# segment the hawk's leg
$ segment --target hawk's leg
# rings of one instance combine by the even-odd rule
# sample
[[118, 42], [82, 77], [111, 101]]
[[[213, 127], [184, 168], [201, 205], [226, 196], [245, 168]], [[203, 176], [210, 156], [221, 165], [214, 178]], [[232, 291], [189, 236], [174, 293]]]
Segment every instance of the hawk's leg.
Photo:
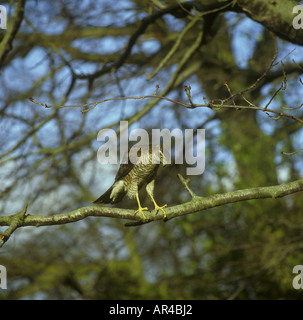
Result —
[[141, 204], [140, 203], [138, 191], [137, 189], [136, 193], [136, 197], [139, 209], [138, 207], [138, 210], [135, 211], [135, 214], [139, 212], [142, 214], [144, 219], [146, 219], [146, 217], [143, 212], [143, 211], [147, 211], [149, 209], [146, 207], [142, 208]]
[[164, 219], [167, 219], [167, 216], [165, 210], [163, 208], [167, 207], [167, 204], [166, 204], [163, 206], [162, 207], [158, 206], [158, 205], [155, 200], [153, 196], [154, 190], [154, 186], [155, 180], [152, 180], [148, 185], [147, 183], [146, 190], [154, 204], [155, 208], [156, 211], [160, 210], [162, 211], [164, 215]]

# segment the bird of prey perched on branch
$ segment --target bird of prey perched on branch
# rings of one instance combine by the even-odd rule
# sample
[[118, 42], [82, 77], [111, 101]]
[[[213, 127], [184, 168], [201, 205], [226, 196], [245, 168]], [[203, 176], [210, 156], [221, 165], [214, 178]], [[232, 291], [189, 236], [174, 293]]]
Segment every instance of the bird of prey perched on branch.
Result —
[[123, 198], [125, 196], [131, 199], [137, 198], [138, 208], [135, 213], [140, 212], [145, 220], [146, 218], [143, 212], [149, 209], [146, 207], [142, 208], [139, 198], [139, 189], [146, 183], [146, 190], [155, 206], [155, 210], [161, 210], [166, 218], [166, 213], [164, 209], [167, 205], [159, 207], [154, 198], [154, 191], [155, 179], [160, 163], [166, 165], [167, 161], [164, 155], [163, 150], [160, 146], [150, 144], [148, 145], [134, 146], [128, 150], [124, 156], [123, 160], [117, 173], [113, 185], [102, 195], [96, 200], [93, 202], [99, 204], [105, 204], [109, 203], [114, 204], [120, 202]]

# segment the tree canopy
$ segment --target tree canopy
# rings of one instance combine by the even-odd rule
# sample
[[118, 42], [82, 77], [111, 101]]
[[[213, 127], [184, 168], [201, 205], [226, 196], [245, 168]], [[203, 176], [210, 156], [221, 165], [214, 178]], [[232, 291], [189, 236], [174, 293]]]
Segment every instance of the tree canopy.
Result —
[[[2, 299], [298, 299], [301, 292], [293, 288], [293, 267], [302, 264], [303, 176], [303, 56], [303, 16], [300, 21], [299, 1], [289, 0], [200, 0], [196, 1], [154, 0], [80, 1], [58, 0], [51, 1], [17, 0], [3, 2], [7, 10], [7, 29], [0, 29], [0, 100], [1, 141], [0, 160], [1, 192], [0, 207], [0, 264], [8, 269], [8, 288], [0, 293]], [[149, 220], [143, 223], [135, 212], [137, 203], [126, 199], [116, 206], [96, 206], [91, 203], [113, 183], [119, 165], [103, 165], [98, 162], [97, 152], [102, 143], [97, 138], [99, 131], [106, 128], [115, 130], [119, 139], [121, 121], [128, 121], [129, 129], [143, 128], [151, 134], [153, 129], [193, 129], [195, 142], [198, 129], [205, 129], [205, 169], [202, 175], [186, 176], [187, 164], [175, 163], [160, 169], [156, 180], [155, 197], [158, 203], [167, 203], [167, 221], [163, 223], [161, 214], [152, 211], [146, 214]], [[146, 193], [142, 190], [143, 205], [151, 205]]]

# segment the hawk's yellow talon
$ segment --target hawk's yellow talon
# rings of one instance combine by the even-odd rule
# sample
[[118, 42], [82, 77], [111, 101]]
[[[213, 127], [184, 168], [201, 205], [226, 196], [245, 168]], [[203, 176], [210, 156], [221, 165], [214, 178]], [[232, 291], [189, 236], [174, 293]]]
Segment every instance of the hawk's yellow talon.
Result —
[[162, 211], [164, 215], [164, 219], [167, 219], [167, 216], [165, 210], [163, 208], [167, 207], [167, 204], [166, 204], [161, 207], [159, 206], [154, 202], [155, 206], [155, 210], [157, 211], [160, 210]]
[[146, 216], [144, 215], [143, 211], [148, 211], [148, 208], [147, 207], [141, 208], [143, 207], [139, 206], [138, 210], [135, 211], [135, 213], [136, 215], [139, 211], [141, 213], [144, 219], [145, 220], [146, 220]]
[[147, 219], [143, 212], [144, 211], [148, 211], [148, 208], [146, 207], [142, 208], [139, 198], [138, 191], [136, 193], [136, 197], [138, 205], [138, 210], [135, 211], [135, 213], [136, 215], [139, 211], [142, 215], [144, 220], [146, 220]]

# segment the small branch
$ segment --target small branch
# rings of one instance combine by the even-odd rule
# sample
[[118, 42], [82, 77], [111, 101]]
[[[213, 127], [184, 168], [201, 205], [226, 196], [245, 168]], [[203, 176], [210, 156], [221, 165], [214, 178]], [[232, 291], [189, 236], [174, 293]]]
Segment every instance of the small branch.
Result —
[[261, 80], [265, 78], [269, 71], [276, 65], [275, 62], [276, 59], [278, 54], [278, 51], [275, 51], [272, 59], [270, 64], [263, 74], [251, 85], [247, 88], [240, 91], [231, 95], [227, 98], [223, 100], [223, 104], [232, 99], [233, 99], [238, 96], [242, 96], [244, 93], [248, 92], [257, 87]]
[[192, 99], [191, 95], [190, 91], [191, 93], [191, 86], [184, 85], [184, 90], [187, 96], [190, 103], [190, 107], [187, 108], [194, 108], [196, 107]]
[[289, 153], [282, 151], [281, 150], [281, 154], [289, 156], [296, 154], [298, 152], [303, 151], [303, 147], [302, 149], [299, 149]]
[[285, 90], [287, 85], [287, 79], [285, 70], [283, 61], [281, 60], [282, 71], [283, 77], [283, 81], [281, 87], [282, 90]]
[[283, 81], [280, 86], [274, 93], [264, 108], [266, 111], [268, 107], [269, 106], [276, 96], [281, 90], [285, 90], [287, 85], [287, 80], [283, 62], [281, 59], [280, 63], [281, 62], [283, 78]]
[[158, 92], [159, 88], [159, 86], [160, 85], [156, 84], [156, 88], [154, 94], [154, 96], [156, 96]]
[[281, 106], [281, 109], [289, 110], [293, 110], [300, 109], [303, 105], [303, 103], [298, 106], [296, 107], [287, 107]]
[[[44, 103], [37, 102], [34, 98], [29, 98], [29, 100], [36, 104], [49, 108], [66, 108], [68, 107], [77, 108], [75, 107], [86, 108], [80, 111], [83, 113], [90, 111], [98, 105], [102, 103], [114, 100], [141, 99], [151, 98], [156, 99], [162, 99], [181, 106], [191, 109], [199, 107], [205, 107], [213, 109], [214, 111], [218, 111], [224, 108], [233, 108], [237, 110], [243, 109], [256, 110], [265, 112], [271, 119], [276, 120], [280, 119], [280, 117], [286, 117], [303, 124], [303, 119], [291, 115], [283, 112], [271, 109], [268, 109], [269, 106], [280, 91], [286, 89], [287, 81], [286, 74], [283, 61], [291, 52], [285, 57], [278, 62], [275, 62], [277, 57], [277, 51], [276, 51], [269, 66], [266, 70], [252, 85], [245, 89], [236, 93], [232, 94], [231, 90], [226, 81], [224, 85], [227, 89], [230, 95], [225, 99], [217, 99], [218, 103], [215, 103], [214, 100], [210, 100], [208, 104], [203, 96], [204, 104], [194, 104], [191, 94], [191, 86], [184, 85], [184, 90], [190, 103], [178, 101], [165, 97], [163, 93], [161, 95], [157, 95], [158, 89], [158, 84], [154, 95], [149, 95], [134, 97], [122, 97], [110, 98], [95, 102], [93, 102], [81, 105], [48, 105]], [[278, 89], [274, 93], [267, 103], [263, 108], [255, 105], [243, 95], [255, 88], [263, 78], [265, 78], [271, 68], [277, 65], [279, 63], [281, 63], [282, 69], [283, 81]], [[199, 32], [197, 39], [191, 48], [187, 51], [167, 87], [171, 87], [180, 71], [199, 46], [203, 38], [203, 32]], [[236, 105], [234, 98], [240, 95], [247, 104], [246, 106], [240, 105]], [[288, 110], [293, 110], [301, 108], [303, 104], [297, 107], [287, 107], [281, 106], [281, 109]], [[231, 100], [232, 101], [232, 105], [226, 103]], [[303, 84], [302, 79], [298, 80]], [[277, 116], [272, 116], [271, 114], [275, 114]], [[168, 90], [164, 90], [165, 93]]]
[[[222, 108], [243, 109], [254, 110], [272, 113], [276, 114], [281, 117], [286, 117], [301, 123], [303, 124], [303, 119], [293, 116], [283, 112], [271, 109], [267, 109], [260, 107], [258, 107], [250, 103], [247, 105], [232, 105], [224, 104], [224, 100], [217, 99], [218, 103], [214, 103], [213, 99], [209, 103], [203, 104], [194, 104], [194, 105], [179, 101], [168, 98], [164, 96], [156, 95], [144, 95], [146, 96], [130, 97], [122, 97], [110, 98], [102, 100], [97, 102], [89, 103], [81, 105], [67, 105], [63, 106], [49, 105], [38, 102], [33, 98], [29, 98], [29, 100], [36, 104], [43, 106], [47, 108], [81, 108], [86, 107], [91, 105], [93, 106], [80, 112], [84, 113], [90, 111], [98, 105], [102, 103], [114, 100], [119, 100], [136, 99], [134, 100], [150, 98], [162, 99], [178, 105], [180, 105], [189, 109], [200, 107], [200, 108], [205, 107], [213, 109], [214, 111], [218, 111]], [[287, 108], [283, 107], [285, 109]]]
[[192, 198], [192, 199], [197, 197], [197, 195], [191, 190], [189, 186], [190, 181], [189, 177], [188, 179], [186, 179], [180, 174], [178, 174], [178, 178], [179, 178], [181, 182], [189, 193]]
[[[190, 107], [187, 103], [179, 102], [169, 98], [154, 94], [155, 95], [149, 95], [133, 97], [122, 97], [110, 98], [95, 102], [93, 102], [81, 105], [50, 105], [38, 102], [33, 97], [29, 98], [30, 101], [46, 108], [86, 108], [84, 107], [93, 106], [88, 109], [82, 110], [80, 111], [83, 113], [85, 113], [96, 107], [98, 105], [102, 103], [114, 100], [137, 100], [149, 98], [155, 98], [167, 100], [167, 101], [181, 105], [185, 107], [190, 108]], [[206, 106], [208, 105], [203, 105]]]
[[[227, 89], [230, 95], [230, 97], [232, 97], [232, 93], [228, 85], [227, 80], [226, 82], [225, 80], [224, 85]], [[233, 105], [236, 106], [235, 102], [233, 98], [231, 98], [232, 100]], [[245, 95], [241, 94], [242, 97], [245, 97], [243, 96]]]

